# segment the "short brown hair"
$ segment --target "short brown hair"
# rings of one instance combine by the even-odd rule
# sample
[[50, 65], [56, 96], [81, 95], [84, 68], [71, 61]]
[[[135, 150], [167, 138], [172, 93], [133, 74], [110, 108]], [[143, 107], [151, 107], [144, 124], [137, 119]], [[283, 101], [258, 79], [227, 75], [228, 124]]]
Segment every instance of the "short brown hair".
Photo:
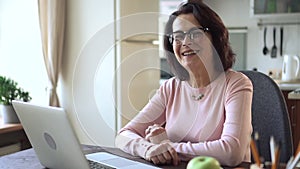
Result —
[[172, 26], [174, 21], [179, 15], [184, 14], [193, 14], [199, 23], [204, 27], [209, 28], [209, 32], [212, 37], [212, 43], [215, 49], [215, 58], [219, 58], [222, 64], [223, 71], [225, 71], [232, 67], [235, 61], [235, 55], [233, 52], [229, 42], [229, 38], [228, 31], [222, 21], [220, 17], [210, 8], [200, 0], [189, 0], [189, 1], [179, 6], [178, 10], [171, 14], [165, 28], [164, 43], [165, 54], [170, 65], [173, 74], [175, 74], [179, 79], [184, 80], [188, 80], [189, 76], [188, 72], [182, 67], [175, 57], [172, 45], [169, 40], [169, 34], [173, 32]]

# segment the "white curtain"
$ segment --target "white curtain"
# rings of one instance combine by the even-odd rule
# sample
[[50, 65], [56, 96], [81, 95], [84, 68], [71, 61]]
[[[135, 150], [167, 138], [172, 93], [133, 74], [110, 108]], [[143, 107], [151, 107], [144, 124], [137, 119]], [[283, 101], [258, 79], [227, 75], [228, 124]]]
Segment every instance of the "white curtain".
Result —
[[49, 105], [59, 107], [60, 105], [58, 96], [56, 91], [57, 87], [58, 80], [61, 68], [61, 63], [63, 52], [65, 23], [65, 19], [66, 1], [64, 0], [38, 0], [39, 17], [41, 34], [43, 50], [43, 54], [46, 68], [49, 80], [50, 86], [48, 87], [49, 93]]

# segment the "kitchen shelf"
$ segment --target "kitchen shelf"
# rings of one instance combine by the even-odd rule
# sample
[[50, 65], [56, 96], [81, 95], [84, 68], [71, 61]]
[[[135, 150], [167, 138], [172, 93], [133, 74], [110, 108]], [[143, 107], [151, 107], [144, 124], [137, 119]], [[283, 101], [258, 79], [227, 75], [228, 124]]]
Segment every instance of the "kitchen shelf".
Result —
[[257, 23], [257, 27], [258, 25], [259, 27], [272, 25], [273, 26], [280, 25], [284, 26], [282, 25], [300, 25], [300, 21], [286, 22], [264, 22], [260, 21]]
[[288, 17], [298, 15], [300, 14], [300, 5], [298, 4], [298, 0], [283, 1], [269, 0], [250, 0], [250, 13], [252, 17], [260, 18], [264, 18], [283, 17]]
[[247, 27], [227, 27], [229, 33], [247, 33], [248, 29]]

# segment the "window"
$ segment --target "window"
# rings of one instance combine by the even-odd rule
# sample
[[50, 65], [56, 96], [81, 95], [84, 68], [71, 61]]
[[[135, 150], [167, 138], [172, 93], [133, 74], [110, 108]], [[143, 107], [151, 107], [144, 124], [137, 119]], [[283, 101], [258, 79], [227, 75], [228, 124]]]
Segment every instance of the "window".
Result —
[[48, 80], [43, 58], [38, 16], [37, 1], [11, 0], [6, 1], [0, 1], [0, 74], [9, 77], [18, 82], [19, 86], [30, 92], [33, 102], [41, 104], [47, 104], [46, 87], [48, 83]]

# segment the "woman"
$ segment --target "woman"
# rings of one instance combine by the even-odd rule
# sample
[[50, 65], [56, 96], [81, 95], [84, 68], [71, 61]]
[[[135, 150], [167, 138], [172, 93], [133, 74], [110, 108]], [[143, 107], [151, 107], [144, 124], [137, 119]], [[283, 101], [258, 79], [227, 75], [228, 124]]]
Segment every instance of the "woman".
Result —
[[166, 26], [166, 35], [164, 38], [164, 46], [169, 63], [175, 76], [167, 81], [162, 85], [154, 96], [135, 118], [130, 121], [125, 127], [120, 130], [116, 138], [116, 146], [124, 151], [133, 155], [139, 156], [156, 164], [170, 164], [177, 165], [180, 160], [186, 161], [196, 156], [202, 155], [215, 157], [222, 165], [233, 166], [240, 164], [242, 162], [250, 162], [250, 150], [249, 145], [252, 131], [251, 118], [251, 108], [253, 88], [250, 80], [242, 74], [231, 69], [235, 61], [235, 57], [229, 44], [228, 37], [228, 32], [223, 23], [218, 15], [201, 1], [191, 0], [180, 6], [178, 10], [171, 15]]

